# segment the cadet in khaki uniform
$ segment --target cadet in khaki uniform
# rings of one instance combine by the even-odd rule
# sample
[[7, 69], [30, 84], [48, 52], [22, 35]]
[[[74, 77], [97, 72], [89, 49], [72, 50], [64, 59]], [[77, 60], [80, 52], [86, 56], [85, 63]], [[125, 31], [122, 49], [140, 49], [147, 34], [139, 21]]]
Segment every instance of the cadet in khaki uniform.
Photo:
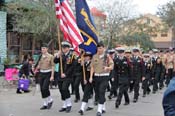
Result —
[[53, 100], [50, 95], [49, 87], [50, 81], [53, 81], [54, 79], [54, 66], [53, 57], [52, 55], [48, 53], [48, 49], [47, 44], [43, 44], [42, 49], [41, 47], [42, 53], [42, 55], [37, 68], [40, 70], [40, 85], [42, 98], [44, 99], [44, 103], [42, 107], [39, 109], [43, 110], [46, 109], [50, 109], [52, 105], [53, 101]]
[[97, 53], [97, 54], [93, 56], [91, 64], [90, 82], [91, 84], [93, 79], [95, 82], [95, 89], [96, 93], [98, 96], [98, 109], [97, 116], [101, 116], [104, 111], [105, 113], [105, 104], [104, 104], [106, 100], [105, 97], [105, 91], [108, 85], [109, 75], [110, 75], [110, 71], [113, 70], [114, 63], [113, 62], [113, 61], [109, 56], [105, 57], [104, 48], [104, 46], [102, 42], [100, 42], [99, 44], [98, 42], [97, 48], [98, 46]]
[[169, 83], [173, 76], [173, 72], [174, 68], [173, 70], [174, 66], [174, 51], [172, 48], [172, 51], [171, 49], [167, 55], [166, 64], [166, 68], [167, 76], [166, 81], [167, 87]]

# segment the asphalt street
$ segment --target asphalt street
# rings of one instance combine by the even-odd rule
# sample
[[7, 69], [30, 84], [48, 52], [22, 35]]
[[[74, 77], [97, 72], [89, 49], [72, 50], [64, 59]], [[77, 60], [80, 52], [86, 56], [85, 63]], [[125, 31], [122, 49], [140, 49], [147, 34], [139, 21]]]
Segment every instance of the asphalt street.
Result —
[[[58, 111], [61, 107], [62, 104], [60, 96], [58, 89], [52, 89], [51, 92], [52, 96], [54, 100], [53, 107], [49, 110], [41, 111], [40, 108], [42, 105], [42, 101], [41, 96], [39, 91], [36, 92], [35, 95], [33, 94], [36, 87], [30, 88], [31, 92], [30, 93], [16, 94], [16, 90], [14, 87], [10, 88], [4, 88], [0, 87], [0, 116], [79, 116], [78, 112], [81, 104], [81, 102], [75, 103], [73, 101], [74, 100], [74, 96], [72, 96], [73, 108], [72, 109], [71, 113], [61, 113]], [[165, 87], [163, 90], [159, 90], [156, 94], [151, 94], [144, 98], [140, 95], [139, 99], [137, 103], [133, 103], [131, 102], [129, 106], [125, 106], [124, 107], [123, 102], [117, 110], [114, 105], [115, 103], [115, 99], [109, 100], [108, 98], [106, 104], [107, 110], [106, 114], [103, 115], [106, 116], [163, 116], [163, 111], [161, 103], [162, 103], [162, 98]], [[93, 111], [87, 112], [84, 113], [84, 116], [96, 116], [96, 114], [97, 106], [95, 106]], [[132, 99], [133, 93], [130, 93], [130, 98], [132, 102]], [[110, 94], [107, 91], [106, 95]]]

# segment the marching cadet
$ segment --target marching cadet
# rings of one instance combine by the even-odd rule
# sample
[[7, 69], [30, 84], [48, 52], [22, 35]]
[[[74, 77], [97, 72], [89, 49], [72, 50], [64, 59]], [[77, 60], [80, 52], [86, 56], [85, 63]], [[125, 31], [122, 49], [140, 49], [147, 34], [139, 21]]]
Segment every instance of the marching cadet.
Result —
[[149, 80], [151, 79], [152, 65], [150, 57], [148, 53], [143, 54], [144, 58], [143, 57], [145, 68], [145, 78], [142, 78], [142, 83], [143, 93], [143, 97], [146, 97], [146, 94], [149, 94], [151, 90], [150, 91], [149, 84], [150, 86], [149, 82], [151, 82]]
[[161, 76], [163, 72], [163, 65], [160, 57], [159, 56], [159, 51], [156, 49], [154, 49], [153, 52], [154, 52], [154, 56], [152, 60], [153, 68], [152, 67], [152, 72], [153, 86], [153, 94], [157, 93], [155, 92], [158, 91], [158, 82], [159, 84], [159, 88], [161, 88], [163, 83], [161, 80]]
[[61, 98], [63, 102], [63, 106], [62, 107], [59, 111], [60, 112], [64, 112], [65, 110], [68, 114], [71, 110], [72, 105], [71, 101], [71, 97], [70, 94], [69, 87], [71, 83], [74, 66], [73, 64], [75, 60], [75, 56], [74, 55], [70, 50], [71, 44], [69, 42], [65, 41], [64, 41], [61, 43], [62, 47], [62, 53], [60, 50], [54, 60], [55, 63], [60, 63], [60, 56], [62, 56], [62, 64], [63, 72], [61, 75], [61, 67], [60, 65], [59, 76], [60, 78], [58, 80], [59, 89], [61, 94]]
[[79, 56], [75, 59], [74, 66], [75, 67], [76, 67], [74, 70], [74, 74], [73, 72], [74, 76], [74, 84], [75, 98], [74, 102], [77, 103], [80, 99], [80, 95], [79, 90], [80, 82], [82, 86], [83, 89], [82, 78], [83, 80], [82, 76], [83, 78], [82, 71], [81, 60], [81, 56]]
[[96, 93], [97, 94], [99, 99], [98, 100], [98, 107], [97, 116], [101, 116], [103, 112], [105, 112], [106, 108], [105, 110], [105, 100], [106, 102], [105, 95], [105, 91], [108, 85], [109, 75], [110, 75], [110, 71], [113, 70], [113, 65], [114, 65], [113, 61], [107, 54], [107, 57], [104, 51], [104, 44], [101, 42], [99, 42], [97, 46], [97, 52], [93, 57], [91, 63], [90, 81], [91, 84], [94, 79], [95, 83], [95, 87]]
[[129, 48], [125, 50], [125, 57], [129, 60], [131, 57], [131, 50]]
[[169, 53], [167, 54], [166, 63], [166, 72], [167, 74], [166, 83], [167, 87], [169, 83], [173, 76], [174, 66], [174, 49], [169, 50]]
[[137, 47], [133, 48], [133, 55], [130, 60], [131, 70], [131, 78], [133, 82], [134, 86], [134, 97], [133, 101], [135, 104], [138, 100], [139, 94], [139, 84], [142, 78], [146, 78], [145, 77], [144, 65], [143, 60], [140, 56], [140, 52], [139, 48], [135, 48]]
[[93, 55], [89, 52], [87, 52], [84, 54], [84, 58], [85, 74], [86, 76], [84, 82], [84, 91], [81, 107], [79, 112], [81, 116], [82, 114], [83, 116], [85, 109], [85, 108], [88, 102], [88, 106], [86, 110], [87, 111], [93, 110], [93, 84], [89, 82], [90, 76], [90, 67], [92, 56]]
[[[129, 62], [130, 64], [130, 62], [132, 55], [131, 51], [128, 47], [125, 51], [125, 56]], [[131, 94], [132, 90], [133, 92], [134, 84], [131, 78], [130, 77], [129, 86], [129, 91]]]
[[[75, 79], [75, 75], [73, 75], [71, 83], [71, 95], [74, 95], [75, 93], [74, 85]], [[74, 48], [71, 47], [70, 50], [70, 52], [75, 54]]]
[[38, 64], [37, 69], [39, 69], [40, 83], [41, 94], [43, 99], [44, 99], [44, 103], [42, 107], [41, 106], [40, 110], [50, 109], [52, 107], [53, 101], [52, 97], [50, 95], [49, 87], [50, 81], [53, 81], [54, 79], [54, 63], [53, 61], [54, 57], [50, 54], [48, 52], [48, 48], [47, 44], [43, 44], [41, 48], [42, 55], [40, 59]]
[[164, 51], [160, 50], [160, 54], [159, 55], [162, 62], [163, 68], [163, 70], [161, 74], [160, 81], [161, 85], [159, 89], [162, 89], [164, 86], [164, 82], [166, 75], [166, 53], [165, 55]]
[[128, 92], [129, 84], [130, 70], [129, 63], [127, 59], [124, 55], [125, 55], [125, 49], [121, 47], [119, 47], [118, 49], [117, 47], [118, 56], [114, 61], [114, 71], [115, 73], [113, 74], [117, 75], [119, 83], [119, 93], [117, 97], [116, 104], [115, 102], [115, 107], [118, 108], [121, 103], [122, 98], [123, 94], [125, 99], [125, 104], [123, 105], [128, 105], [130, 102]]
[[[119, 78], [115, 77], [114, 73], [114, 69], [113, 69], [110, 74], [110, 82], [111, 86], [110, 93], [108, 97], [110, 99], [112, 99], [113, 96], [114, 98], [117, 97], [117, 93], [118, 83], [118, 79]], [[115, 50], [113, 49], [109, 50], [108, 51], [109, 56], [113, 59], [113, 62], [117, 56], [116, 57]]]

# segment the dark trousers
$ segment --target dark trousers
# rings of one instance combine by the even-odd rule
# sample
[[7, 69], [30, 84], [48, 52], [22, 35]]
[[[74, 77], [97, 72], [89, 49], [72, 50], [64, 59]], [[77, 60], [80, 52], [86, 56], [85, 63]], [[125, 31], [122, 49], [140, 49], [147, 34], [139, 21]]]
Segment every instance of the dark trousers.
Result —
[[79, 90], [80, 84], [82, 81], [82, 75], [81, 74], [77, 74], [75, 78], [74, 84], [75, 96], [75, 97], [78, 101], [80, 99], [80, 95]]
[[104, 104], [105, 100], [106, 102], [105, 96], [105, 92], [107, 88], [108, 84], [108, 78], [110, 77], [106, 76], [94, 76], [95, 85], [95, 89], [99, 104]]
[[110, 96], [115, 95], [113, 96], [117, 96], [118, 83], [117, 78], [114, 78], [114, 81], [110, 80], [111, 85]]
[[[153, 80], [153, 92], [157, 91], [158, 89], [158, 84], [160, 81], [161, 76], [161, 72], [157, 72], [155, 75], [155, 78]], [[160, 85], [159, 84], [159, 86], [160, 86]]]
[[142, 81], [143, 94], [145, 95], [145, 94], [150, 92], [151, 91], [149, 87], [149, 78], [146, 78], [146, 79]]
[[139, 95], [139, 90], [140, 86], [139, 85], [140, 81], [140, 77], [139, 77], [135, 79], [133, 79], [133, 83], [134, 95], [134, 99], [138, 99]]
[[41, 73], [37, 72], [34, 77], [35, 77], [35, 83], [38, 84], [39, 84], [40, 78], [40, 74]]
[[129, 91], [132, 92], [134, 88], [134, 81], [132, 79], [129, 84]]
[[61, 94], [61, 98], [63, 101], [69, 98], [70, 98], [70, 94], [69, 87], [71, 83], [71, 80], [69, 79], [63, 79], [65, 80], [58, 81], [59, 90]]
[[50, 82], [51, 72], [45, 73], [41, 73], [40, 71], [40, 86], [42, 98], [46, 98], [50, 96], [49, 86]]
[[123, 83], [124, 84], [119, 84], [119, 92], [116, 102], [119, 104], [121, 104], [121, 101], [124, 94], [125, 102], [129, 103], [130, 102], [128, 92], [129, 84]]
[[73, 76], [73, 78], [71, 80], [71, 94], [74, 94], [75, 92], [74, 84], [75, 82], [75, 76]]
[[87, 83], [84, 87], [84, 93], [82, 101], [87, 103], [90, 98], [92, 98], [93, 94], [93, 85], [91, 83]]
[[173, 69], [168, 69], [168, 72], [166, 80], [166, 85], [168, 85], [173, 76]]

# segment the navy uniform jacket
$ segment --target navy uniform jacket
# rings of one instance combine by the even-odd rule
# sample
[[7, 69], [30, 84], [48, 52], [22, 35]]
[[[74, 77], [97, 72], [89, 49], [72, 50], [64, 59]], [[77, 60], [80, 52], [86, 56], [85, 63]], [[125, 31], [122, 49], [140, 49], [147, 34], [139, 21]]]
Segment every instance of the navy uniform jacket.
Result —
[[133, 55], [130, 60], [131, 74], [132, 79], [139, 79], [140, 81], [141, 77], [145, 77], [145, 67], [143, 59], [140, 57], [138, 56], [136, 59]]
[[152, 77], [155, 77], [156, 74], [160, 74], [161, 76], [161, 72], [162, 74], [164, 70], [163, 67], [164, 69], [162, 62], [162, 61], [159, 63], [157, 63], [157, 60], [161, 58], [160, 57], [156, 58], [158, 59], [152, 58], [152, 65], [153, 63], [152, 72]]
[[130, 71], [129, 63], [126, 57], [123, 57], [121, 60], [118, 56], [114, 61], [114, 68], [115, 76], [119, 77], [118, 78], [119, 84], [123, 83], [127, 83], [125, 84], [129, 83]]
[[80, 60], [80, 57], [78, 57], [74, 60], [73, 64], [74, 62], [74, 68], [75, 66], [74, 71], [73, 75], [75, 76], [78, 76], [82, 75], [83, 71], [81, 64], [82, 63], [77, 60]]
[[147, 61], [144, 62], [145, 66], [145, 78], [149, 79], [150, 77], [151, 79], [152, 69], [152, 65], [151, 60]]
[[[73, 53], [71, 52], [69, 52], [69, 53], [65, 55], [64, 53], [62, 56], [62, 61], [63, 69], [63, 73], [67, 76], [65, 78], [61, 78], [61, 68], [59, 68], [59, 75], [60, 79], [59, 80], [69, 79], [72, 78], [72, 75], [74, 71], [74, 67], [75, 57]], [[54, 59], [54, 63], [60, 63], [60, 58], [55, 57]]]

